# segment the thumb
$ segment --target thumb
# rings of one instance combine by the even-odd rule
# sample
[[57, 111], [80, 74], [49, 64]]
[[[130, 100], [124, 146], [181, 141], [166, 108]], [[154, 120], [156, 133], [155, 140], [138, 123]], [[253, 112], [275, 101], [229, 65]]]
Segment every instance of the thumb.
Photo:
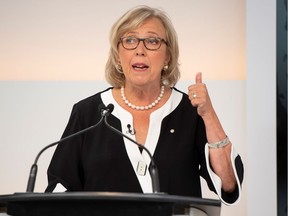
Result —
[[195, 80], [197, 85], [197, 83], [202, 83], [202, 72], [198, 72], [196, 75]]

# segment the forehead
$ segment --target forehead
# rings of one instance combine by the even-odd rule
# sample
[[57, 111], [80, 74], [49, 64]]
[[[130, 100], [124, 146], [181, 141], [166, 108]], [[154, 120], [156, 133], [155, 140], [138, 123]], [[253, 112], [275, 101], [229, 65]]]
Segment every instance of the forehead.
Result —
[[127, 32], [127, 34], [132, 33], [141, 34], [145, 34], [149, 33], [156, 34], [163, 37], [167, 34], [166, 33], [164, 26], [161, 21], [157, 18], [152, 18], [145, 20], [140, 26]]

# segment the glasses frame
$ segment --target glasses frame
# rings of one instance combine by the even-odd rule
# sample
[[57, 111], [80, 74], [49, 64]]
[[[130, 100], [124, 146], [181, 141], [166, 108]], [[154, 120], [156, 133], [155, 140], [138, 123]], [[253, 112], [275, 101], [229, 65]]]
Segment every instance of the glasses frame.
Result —
[[[119, 39], [119, 43], [121, 43], [123, 48], [127, 50], [135, 50], [139, 45], [141, 41], [142, 41], [146, 49], [151, 51], [155, 51], [159, 49], [160, 49], [160, 48], [163, 42], [164, 43], [168, 46], [167, 41], [166, 41], [162, 38], [158, 37], [154, 37], [140, 38], [128, 36], [124, 37], [122, 37]], [[129, 38], [129, 37], [137, 39], [138, 41], [137, 46], [136, 44], [135, 48], [126, 48], [123, 43], [123, 41], [125, 38]], [[151, 49], [146, 46], [146, 43], [147, 39], [152, 39], [150, 38], [156, 39], [160, 42], [159, 47], [156, 49]]]

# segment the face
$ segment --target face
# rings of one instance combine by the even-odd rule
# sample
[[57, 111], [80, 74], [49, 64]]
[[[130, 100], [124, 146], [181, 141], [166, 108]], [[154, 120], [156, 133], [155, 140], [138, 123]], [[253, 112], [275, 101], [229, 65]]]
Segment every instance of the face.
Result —
[[[120, 43], [118, 49], [119, 57], [119, 61], [122, 67], [125, 77], [125, 85], [149, 86], [153, 85], [159, 87], [161, 80], [161, 72], [165, 64], [168, 64], [170, 58], [167, 51], [167, 45], [163, 42], [158, 50], [149, 50], [145, 48], [143, 41], [140, 42], [137, 48], [133, 50], [128, 50], [123, 47]], [[164, 27], [160, 20], [153, 18], [143, 23], [139, 28], [134, 29], [122, 36], [122, 37], [133, 36], [137, 38], [146, 38], [151, 37], [162, 38], [167, 41]]]

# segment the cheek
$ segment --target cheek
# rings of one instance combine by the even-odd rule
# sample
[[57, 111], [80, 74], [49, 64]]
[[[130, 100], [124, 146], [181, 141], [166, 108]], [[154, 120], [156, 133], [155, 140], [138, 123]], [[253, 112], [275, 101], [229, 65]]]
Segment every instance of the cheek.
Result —
[[166, 55], [161, 54], [157, 54], [153, 56], [151, 56], [150, 60], [153, 62], [153, 66], [154, 65], [161, 68], [164, 66], [164, 62], [165, 64], [167, 57], [166, 59]]
[[122, 65], [127, 64], [130, 62], [132, 57], [130, 53], [124, 51], [120, 51], [120, 49], [118, 53], [118, 58], [119, 60]]

